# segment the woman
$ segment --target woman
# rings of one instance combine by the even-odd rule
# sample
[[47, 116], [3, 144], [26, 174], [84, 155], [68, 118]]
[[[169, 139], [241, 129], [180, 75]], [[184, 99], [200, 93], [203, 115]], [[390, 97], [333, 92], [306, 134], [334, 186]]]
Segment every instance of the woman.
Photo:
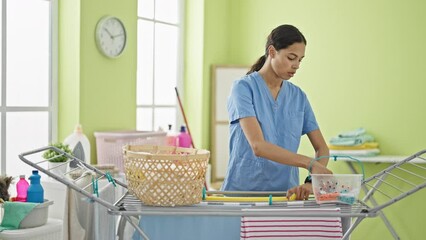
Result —
[[316, 157], [329, 155], [329, 150], [316, 121], [314, 114], [305, 93], [298, 87], [287, 81], [295, 75], [305, 54], [306, 39], [296, 27], [289, 25], [281, 25], [274, 29], [267, 38], [265, 53], [252, 67], [246, 76], [234, 82], [228, 101], [228, 109], [230, 124], [230, 157], [228, 171], [221, 190], [228, 191], [287, 191], [287, 197], [295, 193], [298, 200], [307, 199], [312, 190], [309, 177], [304, 184], [299, 186], [299, 172], [298, 167], [303, 167], [316, 174], [331, 174], [330, 170], [326, 168], [328, 157], [317, 161], [297, 153], [302, 135], [306, 133], [315, 151]]

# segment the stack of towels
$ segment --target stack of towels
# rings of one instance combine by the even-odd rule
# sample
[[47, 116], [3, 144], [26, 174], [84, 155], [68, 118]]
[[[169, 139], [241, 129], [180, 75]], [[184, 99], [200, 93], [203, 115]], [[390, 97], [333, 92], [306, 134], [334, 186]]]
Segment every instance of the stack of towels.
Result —
[[359, 128], [357, 129], [343, 132], [334, 137], [330, 139], [329, 143], [330, 155], [346, 155], [364, 157], [375, 156], [380, 153], [379, 146], [378, 142], [376, 142], [373, 136], [369, 134], [367, 134], [365, 128]]

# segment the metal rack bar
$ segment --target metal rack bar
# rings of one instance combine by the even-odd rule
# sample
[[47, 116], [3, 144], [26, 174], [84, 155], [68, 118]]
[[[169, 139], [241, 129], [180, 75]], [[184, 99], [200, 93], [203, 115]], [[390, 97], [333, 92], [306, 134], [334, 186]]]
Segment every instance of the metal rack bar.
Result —
[[[380, 203], [380, 204], [371, 208], [371, 211], [378, 211], [397, 202], [406, 197], [426, 187], [426, 168], [415, 163], [410, 163], [417, 159], [425, 160], [426, 150], [422, 150], [408, 157], [402, 161], [394, 164], [367, 179], [362, 184], [370, 189], [364, 198], [364, 201], [368, 201], [374, 194], [379, 194], [386, 197], [388, 200]], [[407, 181], [406, 176], [400, 175], [402, 174], [409, 175], [411, 179]], [[406, 169], [411, 166], [414, 169]]]
[[[363, 181], [362, 186], [366, 194], [363, 200], [359, 200], [352, 205], [338, 204], [318, 204], [314, 201], [276, 202], [267, 206], [260, 206], [253, 203], [243, 203], [230, 205], [222, 204], [209, 205], [204, 202], [190, 206], [170, 207], [159, 207], [147, 206], [129, 192], [125, 193], [116, 203], [112, 204], [100, 198], [85, 190], [89, 185], [82, 188], [66, 177], [58, 175], [49, 169], [44, 168], [40, 165], [47, 160], [39, 161], [34, 155], [50, 149], [69, 157], [69, 161], [77, 161], [77, 167], [95, 172], [97, 179], [107, 177], [105, 173], [78, 159], [52, 146], [48, 146], [20, 154], [19, 158], [27, 164], [42, 172], [85, 196], [91, 200], [97, 202], [107, 208], [110, 215], [120, 215], [125, 222], [129, 222], [143, 238], [148, 239], [148, 237], [144, 232], [131, 218], [147, 215], [210, 216], [237, 216], [282, 217], [340, 217], [357, 218], [342, 238], [346, 240], [363, 219], [380, 215], [395, 239], [399, 238], [389, 222], [381, 210], [426, 187], [426, 168], [417, 164], [409, 162], [414, 159], [426, 161], [426, 150], [421, 151], [393, 165]], [[284, 195], [286, 192], [209, 192], [209, 194], [240, 195], [244, 194], [255, 195]], [[304, 209], [333, 208], [339, 207], [341, 212], [303, 211], [287, 211], [291, 209]], [[384, 202], [379, 202], [373, 197], [379, 193], [388, 199]], [[117, 184], [127, 189], [127, 185], [118, 180], [114, 179]], [[408, 180], [403, 177], [401, 173], [407, 174], [413, 178]], [[393, 181], [399, 182], [397, 188]], [[413, 168], [408, 170], [407, 165]], [[367, 204], [368, 200], [372, 205]], [[247, 211], [248, 209], [257, 211]], [[33, 158], [32, 162], [29, 158]]]
[[[394, 238], [395, 239], [399, 239], [399, 237], [392, 225], [386, 216], [382, 211], [378, 211], [378, 214], [391, 234]], [[348, 234], [350, 234], [354, 229], [362, 220], [361, 218], [358, 218], [354, 224], [353, 224], [345, 235]], [[356, 174], [358, 173], [354, 166], [352, 162], [348, 161], [347, 163], [349, 167], [354, 174]], [[368, 198], [372, 204], [373, 207], [376, 207], [378, 204], [375, 198]], [[369, 190], [365, 184], [362, 184], [361, 187], [366, 194], [368, 195]], [[364, 197], [363, 202], [365, 202], [368, 200], [365, 198]]]
[[[66, 153], [59, 149], [53, 146], [47, 146], [20, 154], [19, 157], [22, 161], [58, 181], [69, 187], [93, 201], [97, 202], [109, 209], [117, 209], [119, 208], [110, 203], [96, 196], [80, 187], [68, 178], [63, 175], [59, 175], [51, 171], [47, 168], [42, 167], [40, 164], [45, 162], [48, 160], [42, 161], [37, 161], [38, 159], [34, 156], [38, 153], [40, 153], [50, 149], [58, 153], [62, 153], [64, 156], [68, 157], [68, 162], [73, 161], [73, 160], [77, 161], [79, 166], [85, 168], [89, 169], [95, 172], [101, 176], [96, 178], [104, 177], [106, 173], [102, 172], [77, 158], [71, 155]], [[118, 184], [124, 187], [128, 186], [118, 180], [115, 180]], [[33, 162], [28, 158], [32, 157]]]

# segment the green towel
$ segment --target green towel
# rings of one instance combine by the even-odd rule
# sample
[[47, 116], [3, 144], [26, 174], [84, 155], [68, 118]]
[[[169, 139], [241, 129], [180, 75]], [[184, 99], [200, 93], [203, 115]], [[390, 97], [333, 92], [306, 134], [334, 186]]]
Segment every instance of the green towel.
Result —
[[363, 128], [358, 128], [356, 129], [340, 133], [338, 136], [338, 137], [343, 138], [353, 138], [358, 137], [362, 135], [366, 134], [366, 130]]
[[34, 207], [35, 207], [40, 204], [38, 203], [22, 202], [12, 202], [6, 201], [3, 206], [4, 210], [4, 213], [2, 222], [0, 226], [0, 232], [4, 230], [8, 230], [19, 229], [20, 224], [23, 219], [32, 211]]
[[374, 137], [368, 134], [364, 134], [356, 137], [335, 137], [331, 138], [329, 142], [331, 145], [340, 146], [354, 146], [362, 144], [368, 142], [372, 142], [375, 140]]

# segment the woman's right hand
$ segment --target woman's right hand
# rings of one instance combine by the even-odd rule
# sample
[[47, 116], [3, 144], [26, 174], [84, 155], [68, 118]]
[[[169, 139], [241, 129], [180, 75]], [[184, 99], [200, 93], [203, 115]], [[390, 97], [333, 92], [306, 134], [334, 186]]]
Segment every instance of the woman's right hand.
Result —
[[333, 174], [333, 172], [320, 163], [316, 161], [312, 164], [311, 173], [314, 174]]

